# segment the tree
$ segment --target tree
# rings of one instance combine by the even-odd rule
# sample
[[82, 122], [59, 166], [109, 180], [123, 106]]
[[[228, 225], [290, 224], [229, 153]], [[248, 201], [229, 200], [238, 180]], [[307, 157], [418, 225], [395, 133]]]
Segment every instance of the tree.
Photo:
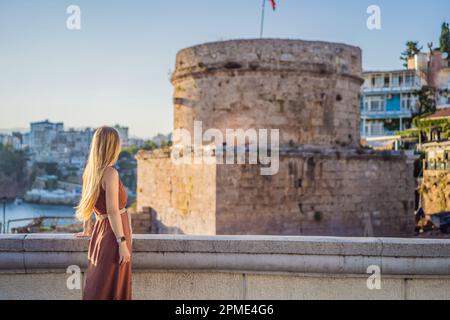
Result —
[[172, 141], [167, 142], [167, 141], [164, 140], [162, 141], [161, 142], [160, 148], [164, 148], [172, 146]]
[[0, 196], [13, 197], [20, 195], [24, 192], [26, 187], [27, 179], [25, 172], [26, 166], [26, 161], [23, 152], [19, 151], [15, 151], [12, 146], [8, 144], [4, 145], [0, 144]]
[[131, 147], [123, 148], [119, 156], [119, 158], [123, 156], [134, 155], [139, 151], [139, 147], [135, 146], [129, 146]]
[[405, 51], [401, 53], [401, 55], [400, 59], [404, 61], [403, 67], [404, 66], [406, 69], [408, 66], [408, 60], [413, 57], [417, 54], [420, 53], [423, 47], [421, 46], [419, 49], [419, 42], [415, 41], [409, 41], [406, 43], [406, 47], [407, 47]]
[[157, 149], [157, 145], [152, 141], [150, 140], [148, 140], [144, 142], [144, 145], [142, 149], [150, 151], [156, 149]]
[[419, 90], [415, 91], [413, 94], [418, 97], [418, 110], [417, 114], [420, 118], [424, 115], [430, 114], [435, 112], [436, 110], [437, 105], [436, 98], [436, 90], [433, 88], [428, 86], [424, 86]]
[[442, 25], [441, 29], [440, 44], [440, 50], [443, 54], [444, 52], [447, 53], [450, 57], [450, 32], [449, 23], [444, 22]]

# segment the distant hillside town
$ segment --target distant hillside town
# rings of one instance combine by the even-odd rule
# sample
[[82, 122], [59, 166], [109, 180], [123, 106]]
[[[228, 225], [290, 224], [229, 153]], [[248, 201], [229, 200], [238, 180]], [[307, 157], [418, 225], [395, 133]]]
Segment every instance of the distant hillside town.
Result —
[[[81, 178], [88, 155], [93, 134], [95, 129], [91, 128], [77, 129], [70, 128], [66, 129], [63, 123], [46, 120], [31, 123], [29, 131], [24, 133], [18, 132], [0, 134], [0, 149], [3, 154], [0, 166], [0, 175], [3, 181], [21, 180], [16, 186], [11, 188], [11, 183], [4, 192], [0, 189], [0, 193], [5, 194], [8, 198], [23, 197], [25, 201], [39, 203], [50, 204], [73, 205], [78, 201], [81, 191]], [[171, 142], [171, 134], [167, 135], [160, 134], [147, 141], [129, 135], [129, 127], [114, 125], [119, 133], [122, 145], [122, 151], [119, 157], [118, 164], [123, 181], [132, 199], [135, 193], [136, 177], [136, 161], [133, 156], [138, 150], [143, 149], [151, 150]], [[8, 180], [8, 173], [16, 172], [16, 176]], [[18, 158], [22, 159], [22, 162], [17, 162]], [[19, 180], [18, 172], [22, 173]]]

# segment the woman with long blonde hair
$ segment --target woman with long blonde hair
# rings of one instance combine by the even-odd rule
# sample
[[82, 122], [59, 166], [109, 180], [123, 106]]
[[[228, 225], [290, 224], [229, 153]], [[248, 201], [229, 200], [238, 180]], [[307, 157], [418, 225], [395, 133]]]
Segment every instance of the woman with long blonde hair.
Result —
[[[99, 127], [95, 132], [92, 140], [90, 154], [84, 171], [83, 178], [82, 196], [76, 210], [77, 217], [84, 222], [83, 232], [75, 235], [79, 237], [90, 237], [88, 253], [88, 266], [83, 294], [83, 300], [131, 300], [131, 272], [132, 234], [130, 216], [126, 210], [127, 196], [126, 191], [114, 166], [117, 161], [121, 148], [119, 133], [113, 127]], [[96, 220], [93, 226], [92, 217], [94, 212]]]

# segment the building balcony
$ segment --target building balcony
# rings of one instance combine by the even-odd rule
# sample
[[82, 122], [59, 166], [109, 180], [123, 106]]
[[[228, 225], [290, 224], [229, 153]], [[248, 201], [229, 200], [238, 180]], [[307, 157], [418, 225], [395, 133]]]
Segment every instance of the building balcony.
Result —
[[450, 161], [424, 161], [424, 170], [433, 171], [445, 171], [450, 172]]
[[365, 132], [360, 132], [362, 138], [369, 138], [386, 137], [391, 137], [396, 136], [397, 131], [393, 131], [384, 129], [384, 130], [379, 131]]
[[404, 93], [413, 92], [417, 90], [420, 90], [421, 86], [419, 85], [409, 85], [407, 86], [400, 86], [380, 87], [362, 87], [361, 91], [363, 95], [364, 94], [382, 94], [393, 93], [391, 94], [398, 93]]
[[[291, 299], [450, 299], [450, 240], [370, 238], [358, 238], [279, 236], [196, 236], [174, 235], [135, 235], [133, 242], [133, 299], [228, 299], [232, 300]], [[79, 266], [81, 280], [86, 267], [88, 240], [75, 238], [71, 235], [31, 234], [27, 235], [0, 235], [0, 299], [81, 299], [82, 288], [67, 287], [68, 278], [75, 275], [67, 270], [76, 270]], [[367, 285], [368, 279], [374, 273], [372, 268], [379, 269], [381, 273], [381, 290], [370, 290]]]
[[361, 116], [362, 118], [371, 119], [389, 119], [412, 118], [413, 114], [412, 111], [407, 110], [391, 111], [372, 111], [362, 110], [361, 112]]

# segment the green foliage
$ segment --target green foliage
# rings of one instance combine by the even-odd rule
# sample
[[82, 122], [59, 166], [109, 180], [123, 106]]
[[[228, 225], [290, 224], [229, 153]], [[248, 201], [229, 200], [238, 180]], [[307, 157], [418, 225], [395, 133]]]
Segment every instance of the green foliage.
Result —
[[423, 86], [420, 90], [416, 90], [416, 91], [412, 93], [417, 97], [418, 97], [418, 110], [417, 115], [421, 116], [425, 114], [434, 113], [436, 110], [437, 105], [435, 97], [436, 95], [436, 90], [432, 87], [427, 86]]
[[436, 111], [437, 105], [435, 97], [435, 89], [427, 86], [423, 86], [420, 90], [416, 90], [413, 94], [418, 98], [418, 107], [416, 115], [413, 117], [412, 122], [413, 126], [419, 130], [411, 130], [409, 129], [401, 132], [397, 132], [397, 134], [404, 138], [413, 137], [420, 137], [421, 132], [425, 132], [429, 133], [431, 129], [429, 126], [429, 121], [425, 120], [426, 117], [432, 114]]
[[166, 142], [167, 141], [162, 141], [160, 147], [160, 148], [164, 148], [172, 146], [172, 141]]
[[61, 173], [58, 166], [58, 163], [54, 162], [52, 163], [36, 162], [34, 166], [34, 171], [38, 172], [38, 175], [54, 175], [58, 177], [58, 178], [61, 177]]
[[138, 209], [137, 208], [137, 201], [136, 199], [132, 199], [134, 200], [130, 202], [129, 208], [133, 209], [134, 210]]
[[26, 161], [23, 152], [19, 151], [15, 151], [11, 145], [4, 145], [0, 144], [0, 193], [4, 195], [13, 197], [22, 192], [25, 187], [26, 181], [25, 169], [26, 167]]
[[443, 52], [447, 53], [450, 57], [450, 32], [449, 23], [443, 22], [441, 29], [440, 42], [440, 51]]
[[150, 140], [148, 140], [144, 142], [144, 145], [142, 149], [145, 150], [149, 151], [157, 149], [157, 145], [152, 141]]
[[441, 135], [441, 138], [445, 139], [449, 139], [450, 137], [450, 119], [446, 118], [442, 118], [444, 119], [420, 119], [420, 121], [417, 121], [417, 128], [422, 132], [429, 134], [431, 133], [432, 128], [436, 128], [440, 131]]
[[399, 129], [400, 125], [400, 120], [398, 119], [393, 119], [389, 122], [385, 122], [384, 124], [384, 128], [387, 130], [391, 131], [395, 131]]
[[136, 148], [126, 148], [119, 154], [119, 158], [117, 164], [119, 171], [120, 177], [123, 183], [126, 187], [134, 192], [136, 189], [136, 172], [137, 164], [135, 158], [135, 154], [140, 149]]
[[140, 150], [139, 147], [135, 146], [129, 146], [131, 147], [124, 148], [121, 152], [119, 156], [119, 158], [124, 156], [127, 157], [134, 155]]
[[133, 191], [137, 190], [136, 189], [136, 176], [134, 173], [122, 174], [121, 172], [120, 176], [122, 183], [128, 188]]
[[418, 138], [419, 136], [419, 131], [415, 129], [406, 129], [408, 130], [400, 131], [399, 131], [394, 134], [398, 135], [403, 138]]
[[4, 145], [0, 144], [0, 172], [6, 175], [6, 176], [15, 175], [19, 178], [23, 178], [23, 170], [25, 166], [25, 161], [23, 153], [14, 151], [11, 145]]
[[415, 41], [408, 41], [406, 44], [406, 48], [404, 52], [401, 53], [401, 55], [400, 59], [404, 61], [403, 67], [404, 66], [406, 69], [408, 66], [408, 59], [413, 57], [421, 51], [423, 47], [421, 46], [419, 49], [419, 42]]

